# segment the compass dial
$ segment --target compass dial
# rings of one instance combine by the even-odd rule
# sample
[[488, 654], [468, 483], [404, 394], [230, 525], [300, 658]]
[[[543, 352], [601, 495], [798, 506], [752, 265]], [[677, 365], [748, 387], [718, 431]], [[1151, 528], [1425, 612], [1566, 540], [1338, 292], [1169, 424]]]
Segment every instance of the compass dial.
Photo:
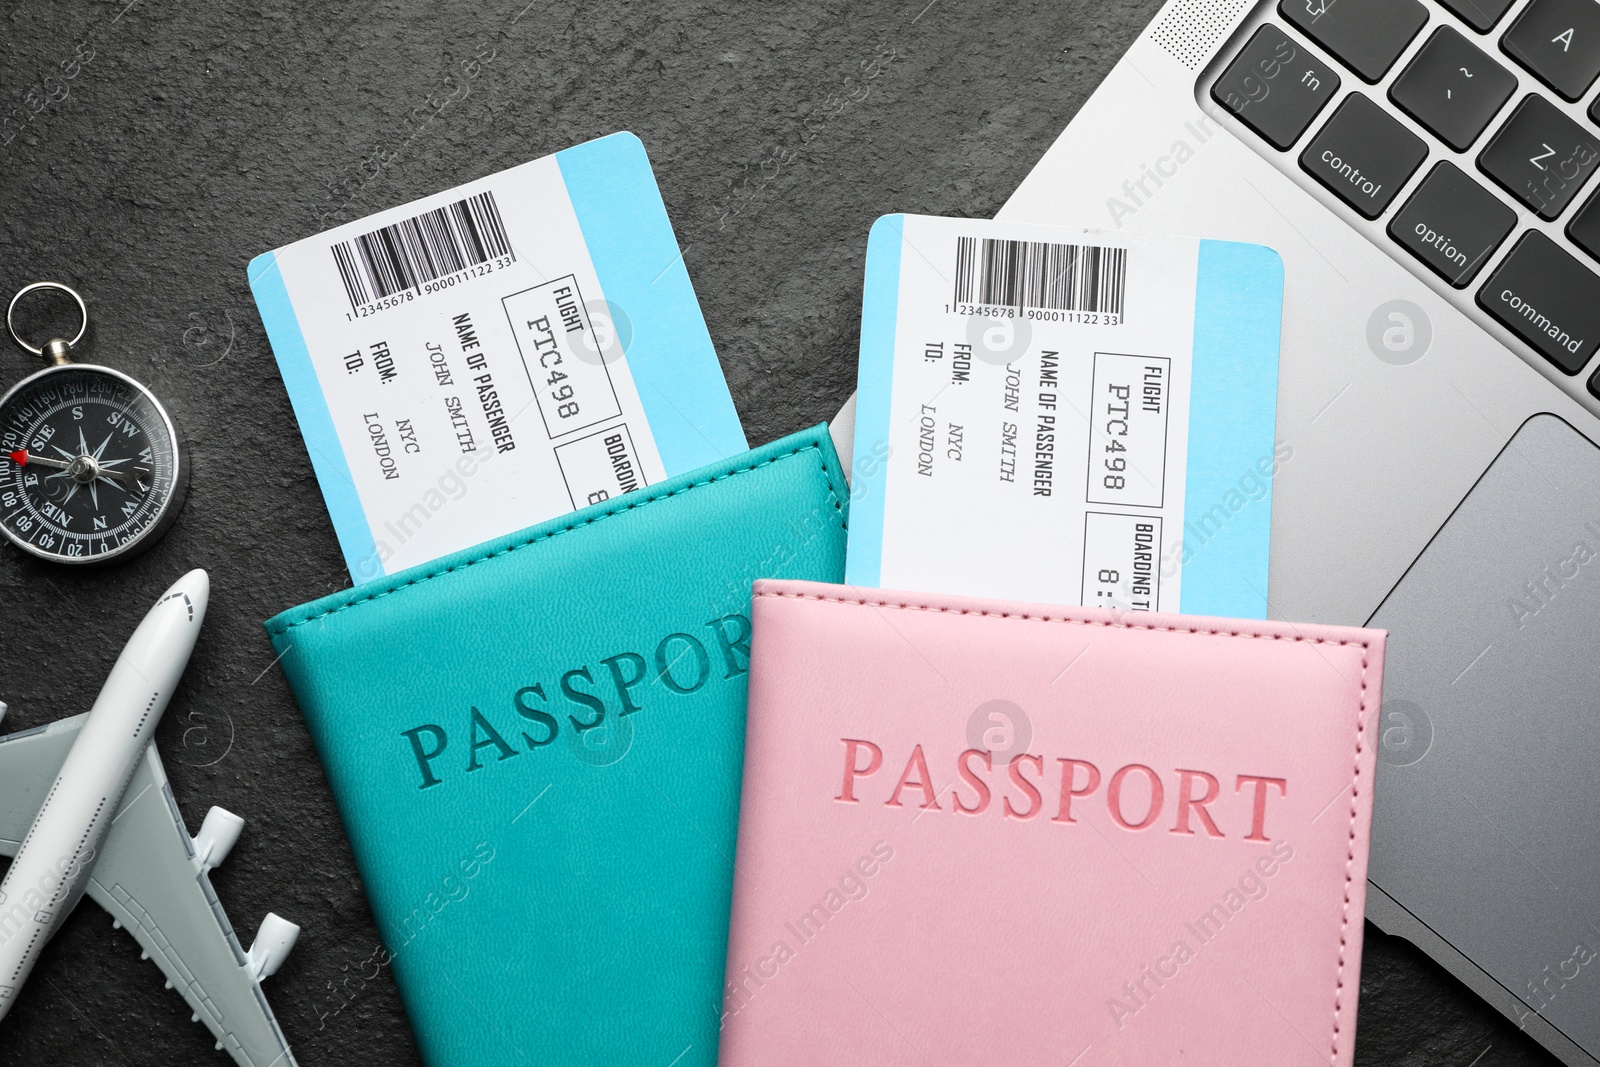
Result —
[[0, 531], [30, 554], [60, 562], [90, 563], [133, 554], [149, 544], [165, 529], [180, 507], [187, 474], [181, 443], [169, 417], [150, 393], [132, 379], [106, 368], [74, 364], [46, 369], [26, 379], [0, 399]]

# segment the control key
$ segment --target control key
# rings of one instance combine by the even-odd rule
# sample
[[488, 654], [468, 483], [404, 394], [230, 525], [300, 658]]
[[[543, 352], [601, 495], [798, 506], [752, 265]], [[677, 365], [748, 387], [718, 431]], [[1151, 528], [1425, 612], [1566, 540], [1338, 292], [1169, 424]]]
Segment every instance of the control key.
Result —
[[1366, 218], [1378, 218], [1427, 156], [1427, 144], [1365, 96], [1351, 92], [1300, 155], [1300, 166]]

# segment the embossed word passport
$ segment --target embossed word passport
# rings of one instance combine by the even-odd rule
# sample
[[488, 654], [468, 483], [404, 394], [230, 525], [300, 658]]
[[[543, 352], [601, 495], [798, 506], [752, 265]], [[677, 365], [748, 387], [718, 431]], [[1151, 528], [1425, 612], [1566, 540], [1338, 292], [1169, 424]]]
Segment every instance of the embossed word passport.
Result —
[[1384, 638], [1383, 631], [1022, 604], [787, 581], [756, 582], [747, 739], [720, 1063], [742, 1065], [1047, 1063], [1085, 1067], [1182, 1063], [1271, 1066], [1352, 1063]]
[[747, 446], [643, 146], [635, 135], [619, 132], [352, 222], [254, 258], [249, 280], [353, 580], [362, 583], [702, 466]]
[[416, 1037], [429, 1067], [638, 1063], [706, 1067], [715, 1061], [731, 889], [751, 635], [750, 586], [761, 575], [838, 580], [843, 572], [847, 491], [825, 425], [414, 569], [291, 610], [266, 623], [330, 779]]

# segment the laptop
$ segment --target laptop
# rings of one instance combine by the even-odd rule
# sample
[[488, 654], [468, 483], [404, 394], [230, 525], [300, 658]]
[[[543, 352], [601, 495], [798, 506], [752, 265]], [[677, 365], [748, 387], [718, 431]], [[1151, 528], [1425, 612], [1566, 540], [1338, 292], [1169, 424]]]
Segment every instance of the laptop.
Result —
[[[1275, 478], [1268, 614], [1287, 620], [1392, 626], [1388, 697], [1423, 709], [1450, 739], [1498, 716], [1525, 729], [1488, 731], [1499, 754], [1441, 743], [1410, 769], [1386, 763], [1377, 785], [1370, 919], [1415, 943], [1569, 1065], [1600, 1066], [1600, 962], [1577, 964], [1576, 945], [1600, 951], [1595, 869], [1600, 722], [1593, 663], [1600, 614], [1563, 607], [1538, 613], [1550, 643], [1538, 645], [1541, 669], [1488, 652], [1469, 673], [1482, 688], [1466, 712], [1447, 706], [1462, 690], [1437, 679], [1465, 668], [1429, 632], [1469, 623], [1487, 646], [1511, 599], [1573, 555], [1572, 532], [1600, 514], [1579, 448], [1600, 440], [1600, 67], [1600, 2], [1586, 0], [1169, 0], [998, 214], [1003, 218], [1135, 232], [1166, 232], [1265, 244], [1281, 252], [1286, 269], [1277, 433], [1289, 451]], [[1554, 485], [1531, 513], [1517, 513], [1513, 493], [1490, 493], [1470, 509], [1473, 537], [1503, 550], [1458, 558], [1461, 570], [1421, 565], [1448, 522], [1503, 453], [1512, 470], [1546, 470]], [[1520, 789], [1520, 814], [1485, 828], [1498, 814], [1482, 805]], [[1442, 834], [1474, 860], [1464, 867], [1435, 864]], [[847, 404], [834, 426], [847, 466], [854, 408]], [[1559, 729], [1567, 774], [1543, 773]], [[1386, 734], [1408, 714], [1400, 703], [1383, 711]], [[1532, 835], [1522, 821], [1541, 810], [1554, 820]], [[1587, 898], [1567, 878], [1588, 871]], [[1561, 703], [1581, 691], [1588, 708]], [[1413, 587], [1396, 588], [1416, 562]], [[1394, 590], [1393, 610], [1374, 614]]]

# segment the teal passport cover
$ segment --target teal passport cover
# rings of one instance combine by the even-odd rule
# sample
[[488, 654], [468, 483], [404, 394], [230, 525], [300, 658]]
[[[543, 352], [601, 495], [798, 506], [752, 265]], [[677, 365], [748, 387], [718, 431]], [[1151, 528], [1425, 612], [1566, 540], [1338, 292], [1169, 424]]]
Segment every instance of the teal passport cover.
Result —
[[626, 496], [288, 611], [265, 624], [323, 760], [421, 1049], [430, 1067], [569, 1064], [712, 1065], [717, 1049], [744, 742], [751, 582], [760, 576], [842, 581], [848, 492], [824, 425]]

